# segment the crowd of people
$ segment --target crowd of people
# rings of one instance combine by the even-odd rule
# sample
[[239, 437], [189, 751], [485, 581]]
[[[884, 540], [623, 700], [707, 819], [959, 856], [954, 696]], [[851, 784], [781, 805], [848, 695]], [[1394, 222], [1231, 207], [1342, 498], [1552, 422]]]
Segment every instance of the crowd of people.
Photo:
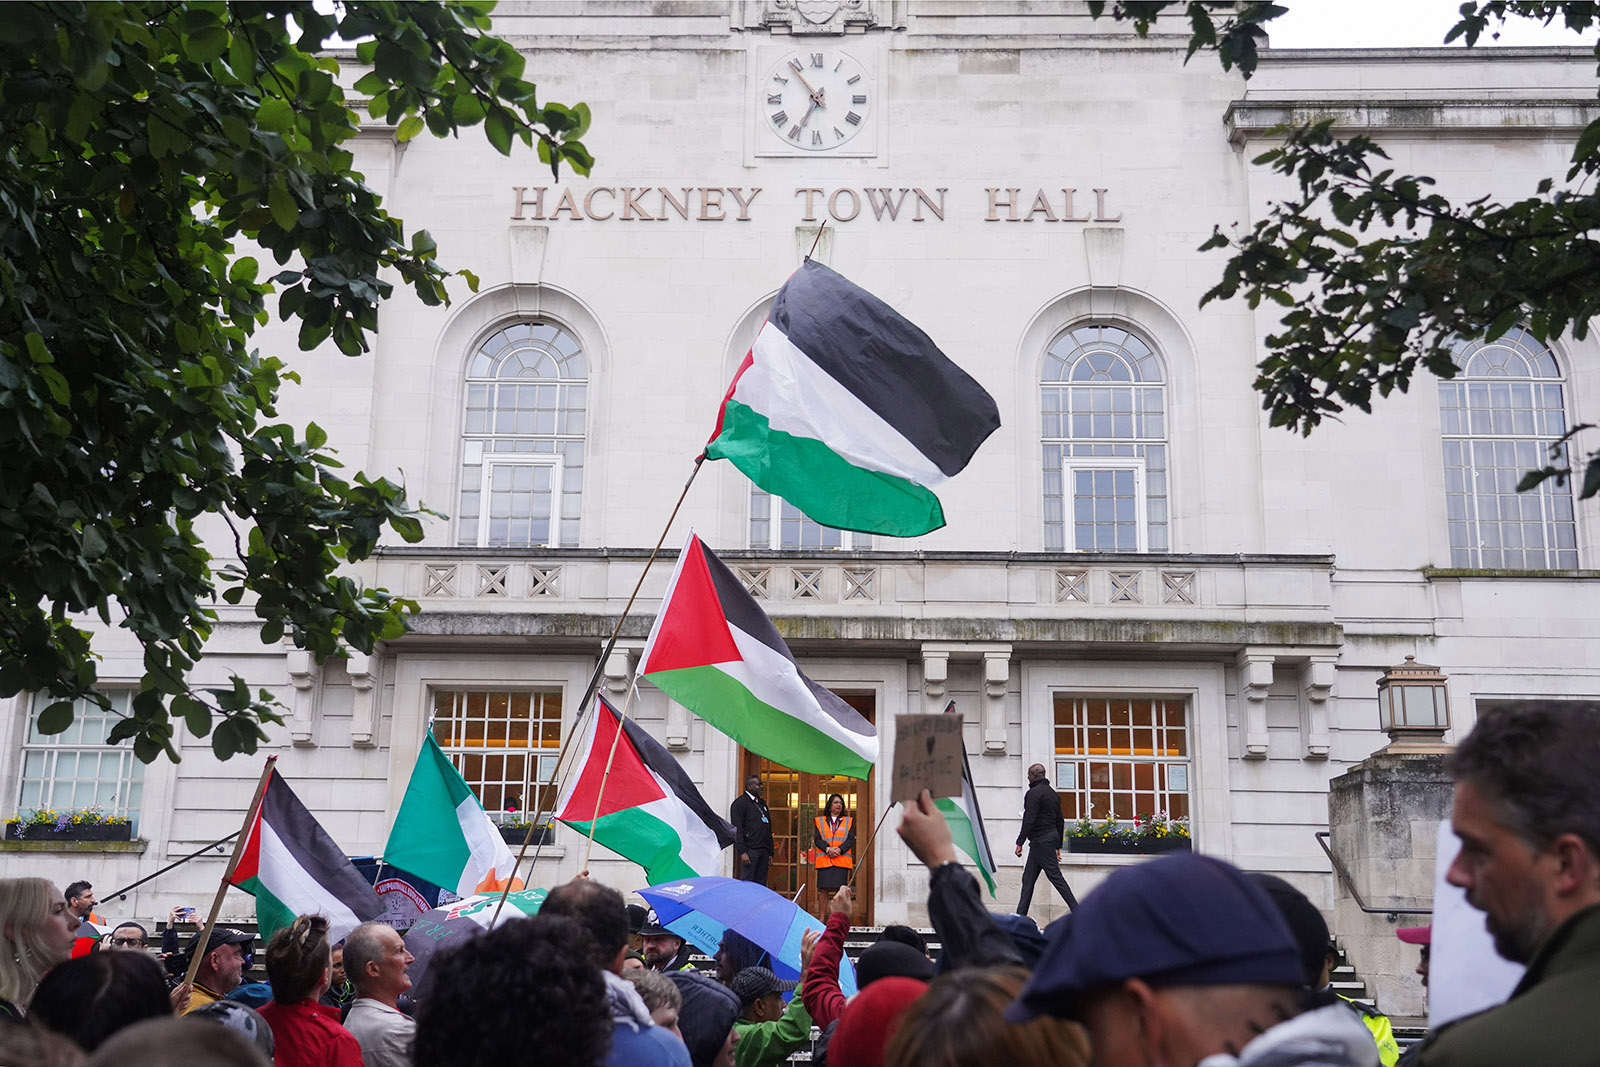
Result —
[[[855, 961], [857, 991], [847, 996], [839, 977], [855, 900], [848, 881], [834, 892], [824, 927], [803, 937], [796, 982], [780, 978], [768, 949], [729, 929], [714, 956], [715, 973], [694, 969], [684, 940], [611, 888], [584, 876], [551, 890], [540, 911], [435, 952], [424, 992], [411, 1002], [413, 958], [397, 930], [366, 922], [335, 946], [322, 916], [300, 916], [264, 945], [265, 990], [245, 981], [256, 940], [245, 931], [216, 927], [177, 952], [174, 963], [195, 965], [194, 982], [173, 984], [138, 924], [119, 925], [99, 951], [73, 957], [78, 924], [94, 909], [92, 887], [77, 882], [64, 893], [38, 877], [0, 881], [0, 1064], [25, 1065], [364, 1067], [458, 1067], [526, 1063], [570, 1067], [776, 1067], [804, 1048], [821, 1067], [969, 1067], [1017, 1062], [1092, 1067], [1374, 1067], [1400, 1058], [1391, 1032], [1328, 988], [1330, 933], [1318, 909], [1289, 883], [1198, 854], [1176, 854], [1120, 869], [1043, 932], [1025, 918], [987, 912], [976, 879], [960, 862], [944, 817], [925, 793], [903, 811], [898, 833], [928, 872], [928, 913], [940, 946], [936, 961], [916, 930], [891, 927]], [[1485, 716], [1454, 753], [1455, 829], [1464, 845], [1448, 876], [1485, 915], [1499, 953], [1528, 967], [1507, 1003], [1438, 1030], [1405, 1056], [1424, 1067], [1518, 1063], [1577, 1065], [1600, 1060], [1600, 1020], [1587, 1009], [1600, 988], [1600, 732], [1600, 707], [1552, 704]], [[1046, 874], [1052, 842], [1045, 833], [1034, 843]], [[824, 838], [843, 842], [847, 828], [823, 826]]]

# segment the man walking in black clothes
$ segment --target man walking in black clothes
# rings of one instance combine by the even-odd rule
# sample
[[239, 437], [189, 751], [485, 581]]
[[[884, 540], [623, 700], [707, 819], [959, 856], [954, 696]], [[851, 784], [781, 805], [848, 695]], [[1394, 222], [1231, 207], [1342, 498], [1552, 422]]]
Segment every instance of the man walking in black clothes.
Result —
[[1064, 823], [1059, 796], [1048, 780], [1045, 767], [1041, 764], [1033, 764], [1028, 771], [1029, 781], [1020, 831], [1016, 843], [1016, 855], [1021, 857], [1024, 840], [1030, 847], [1023, 874], [1020, 897], [1016, 913], [1025, 916], [1031, 903], [1034, 886], [1042, 870], [1070, 909], [1076, 909], [1078, 903], [1059, 868], [1059, 858], [1064, 836]]
[[766, 884], [773, 847], [773, 838], [768, 808], [764, 800], [764, 787], [760, 776], [752, 774], [745, 780], [745, 790], [733, 803], [730, 810], [730, 819], [735, 830], [734, 848], [740, 863], [738, 879]]

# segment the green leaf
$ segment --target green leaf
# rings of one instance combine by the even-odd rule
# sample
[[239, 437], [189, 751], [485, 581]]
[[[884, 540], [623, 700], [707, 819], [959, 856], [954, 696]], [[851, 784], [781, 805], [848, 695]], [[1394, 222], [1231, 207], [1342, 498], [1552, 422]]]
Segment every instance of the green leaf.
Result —
[[184, 719], [186, 727], [193, 736], [203, 738], [209, 734], [212, 726], [212, 716], [210, 708], [202, 701], [186, 693], [175, 696], [171, 702], [171, 711]]
[[398, 126], [395, 134], [396, 140], [402, 143], [412, 140], [424, 130], [425, 126], [423, 118], [418, 115], [410, 115], [403, 119]]
[[509, 112], [502, 108], [495, 108], [488, 113], [485, 119], [485, 129], [489, 141], [501, 154], [509, 156], [515, 124]]
[[282, 184], [276, 184], [268, 189], [268, 201], [273, 220], [279, 227], [286, 231], [293, 229], [299, 217], [299, 208], [287, 186]]
[[37, 717], [36, 726], [39, 733], [46, 735], [56, 735], [62, 733], [70, 727], [74, 719], [74, 701], [56, 701], [41, 709]]
[[1590, 455], [1580, 493], [1580, 499], [1587, 499], [1600, 493], [1600, 455]]

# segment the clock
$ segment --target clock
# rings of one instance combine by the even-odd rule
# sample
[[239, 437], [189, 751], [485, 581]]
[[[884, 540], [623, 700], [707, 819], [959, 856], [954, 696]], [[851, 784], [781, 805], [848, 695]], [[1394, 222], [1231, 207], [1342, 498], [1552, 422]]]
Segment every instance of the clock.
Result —
[[866, 68], [841, 50], [827, 49], [803, 49], [787, 54], [771, 67], [758, 88], [758, 124], [766, 128], [769, 138], [776, 138], [786, 149], [822, 153], [845, 146], [870, 125], [876, 100]]

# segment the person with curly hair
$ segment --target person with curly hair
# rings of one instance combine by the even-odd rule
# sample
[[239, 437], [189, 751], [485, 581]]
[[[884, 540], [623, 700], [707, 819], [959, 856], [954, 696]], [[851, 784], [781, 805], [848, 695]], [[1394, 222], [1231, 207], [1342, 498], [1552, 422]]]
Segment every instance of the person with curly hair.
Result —
[[66, 898], [54, 884], [43, 878], [0, 879], [0, 1018], [15, 1020], [23, 1018], [40, 980], [48, 970], [70, 957], [79, 920], [70, 916]]
[[318, 1002], [333, 981], [328, 919], [318, 915], [300, 916], [289, 926], [278, 930], [267, 943], [264, 960], [274, 999], [258, 1010], [274, 1034], [276, 1067], [364, 1067], [360, 1047], [354, 1036], [339, 1023], [338, 1011]]
[[93, 1052], [113, 1034], [142, 1020], [173, 1016], [163, 967], [148, 955], [129, 951], [106, 951], [72, 959], [50, 970], [40, 982], [33, 998], [30, 1014], [31, 1021], [73, 1040], [84, 1052]]
[[938, 978], [903, 1012], [884, 1053], [884, 1067], [985, 1067], [991, 1063], [1051, 1064], [1057, 1067], [1086, 1067], [1090, 1059], [1087, 1039], [1081, 1025], [1045, 1016], [1022, 1024], [1007, 1023], [1002, 1014], [1027, 982], [1028, 971], [1016, 966], [959, 969]]
[[482, 935], [440, 951], [430, 963], [430, 993], [419, 1006], [412, 1058], [414, 1067], [479, 1067], [483, 1065], [537, 1062], [543, 1067], [591, 1067], [604, 1061], [610, 1047], [612, 1023], [605, 982], [592, 956], [592, 942], [583, 927], [572, 918], [542, 915], [509, 921]]

